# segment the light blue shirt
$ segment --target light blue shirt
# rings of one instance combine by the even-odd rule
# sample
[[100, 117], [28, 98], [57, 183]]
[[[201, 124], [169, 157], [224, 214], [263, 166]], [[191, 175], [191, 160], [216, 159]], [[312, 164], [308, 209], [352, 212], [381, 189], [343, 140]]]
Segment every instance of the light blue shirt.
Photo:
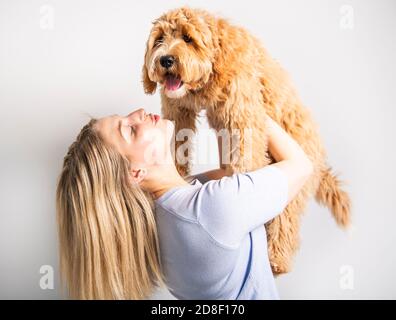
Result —
[[263, 225], [282, 212], [287, 203], [288, 185], [287, 177], [280, 169], [273, 166], [266, 167], [246, 173], [241, 173], [218, 180], [205, 181], [204, 175], [197, 175], [190, 185], [172, 188], [156, 200], [156, 218], [159, 237], [161, 261], [166, 283], [170, 292], [178, 299], [279, 299], [268, 258], [266, 233]]

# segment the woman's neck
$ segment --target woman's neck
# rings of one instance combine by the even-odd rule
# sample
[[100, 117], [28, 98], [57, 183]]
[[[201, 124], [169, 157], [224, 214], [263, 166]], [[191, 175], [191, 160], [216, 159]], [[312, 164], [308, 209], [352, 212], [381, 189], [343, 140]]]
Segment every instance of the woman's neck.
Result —
[[174, 164], [168, 164], [166, 165], [162, 165], [151, 169], [149, 174], [145, 180], [141, 184], [142, 188], [148, 191], [153, 195], [154, 199], [157, 199], [169, 190], [175, 187], [186, 185], [190, 185], [180, 176]]

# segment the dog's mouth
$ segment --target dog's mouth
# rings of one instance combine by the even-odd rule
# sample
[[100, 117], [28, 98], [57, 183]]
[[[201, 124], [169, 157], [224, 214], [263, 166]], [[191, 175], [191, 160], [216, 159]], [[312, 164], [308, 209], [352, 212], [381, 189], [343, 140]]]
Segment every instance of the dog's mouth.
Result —
[[165, 76], [165, 88], [169, 91], [174, 91], [180, 88], [183, 84], [183, 82], [180, 77], [170, 73], [167, 73]]

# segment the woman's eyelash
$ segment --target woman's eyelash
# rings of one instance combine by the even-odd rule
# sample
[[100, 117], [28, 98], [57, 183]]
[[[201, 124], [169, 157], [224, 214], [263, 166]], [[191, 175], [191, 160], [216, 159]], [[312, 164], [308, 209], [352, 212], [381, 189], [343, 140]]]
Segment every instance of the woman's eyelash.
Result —
[[135, 132], [135, 128], [133, 126], [129, 126], [131, 129], [131, 134]]

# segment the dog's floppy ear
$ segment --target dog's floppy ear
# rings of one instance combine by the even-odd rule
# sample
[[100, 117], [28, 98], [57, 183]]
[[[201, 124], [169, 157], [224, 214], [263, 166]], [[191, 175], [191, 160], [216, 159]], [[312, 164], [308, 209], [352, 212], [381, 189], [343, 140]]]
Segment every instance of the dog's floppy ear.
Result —
[[148, 71], [146, 66], [144, 63], [142, 73], [143, 84], [144, 90], [146, 94], [152, 94], [156, 91], [157, 83], [150, 80], [148, 73]]
[[[154, 41], [153, 35], [153, 31], [154, 29], [150, 30], [150, 34], [149, 38], [146, 43], [146, 50], [144, 56], [144, 64], [142, 70], [142, 78], [143, 82], [144, 90], [146, 94], [152, 94], [156, 91], [157, 83], [151, 80], [149, 77], [147, 66], [147, 60], [150, 48], [152, 45]], [[151, 23], [156, 24], [156, 20]]]

